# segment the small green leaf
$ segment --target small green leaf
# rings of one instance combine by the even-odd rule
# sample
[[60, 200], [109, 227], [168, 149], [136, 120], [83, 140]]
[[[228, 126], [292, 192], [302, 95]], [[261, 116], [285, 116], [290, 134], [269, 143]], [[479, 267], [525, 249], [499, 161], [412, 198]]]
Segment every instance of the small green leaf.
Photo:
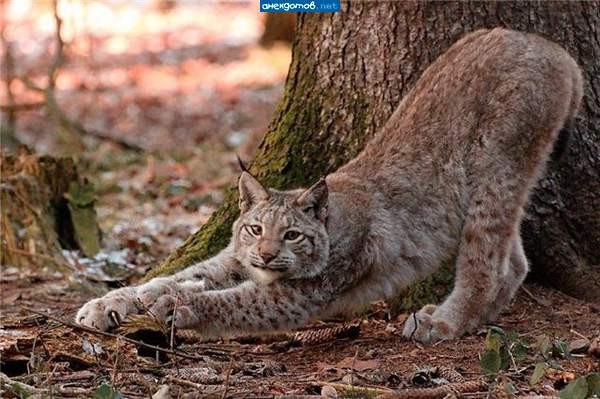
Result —
[[485, 374], [489, 376], [496, 376], [500, 369], [501, 363], [499, 352], [491, 349], [486, 349], [480, 360], [480, 365]]
[[514, 343], [512, 348], [511, 349], [511, 353], [513, 354], [516, 363], [520, 363], [526, 359], [528, 353], [530, 348], [529, 347], [526, 343], [520, 340], [519, 340]]
[[84, 181], [85, 182], [72, 181], [69, 185], [68, 192], [63, 195], [68, 201], [71, 205], [83, 207], [92, 206], [95, 200], [94, 187], [90, 182]]
[[543, 335], [543, 336], [538, 337], [537, 341], [535, 345], [541, 355], [545, 357], [549, 355], [552, 348], [552, 344], [550, 340], [547, 336]]
[[502, 328], [495, 326], [491, 326], [489, 329], [488, 333], [496, 336], [501, 339], [506, 338], [506, 334]]
[[504, 370], [509, 368], [508, 367], [510, 366], [511, 362], [511, 357], [508, 348], [504, 345], [502, 345], [499, 352], [500, 358], [500, 369]]
[[552, 342], [552, 355], [555, 357], [559, 357], [568, 358], [570, 357], [570, 353], [568, 345], [568, 343], [562, 340], [556, 339]]
[[588, 387], [588, 393], [590, 396], [595, 395], [599, 398], [600, 398], [600, 373], [592, 373], [587, 376], [586, 379]]
[[106, 384], [102, 384], [93, 394], [92, 398], [95, 399], [123, 399], [122, 395], [117, 391], [115, 390], [110, 386]]
[[14, 393], [17, 394], [20, 399], [27, 399], [30, 395], [28, 391], [23, 388], [20, 384], [16, 383], [13, 383], [10, 385]]
[[563, 389], [559, 393], [560, 399], [586, 399], [588, 396], [588, 385], [585, 377], [581, 377], [570, 383]]
[[546, 370], [550, 367], [549, 366], [546, 362], [541, 362], [536, 364], [533, 372], [530, 379], [530, 385], [535, 385], [539, 383], [545, 374]]
[[500, 338], [497, 333], [493, 332], [491, 328], [487, 334], [485, 342], [485, 349], [497, 352], [499, 352], [502, 342]]
[[510, 331], [506, 333], [506, 337], [509, 342], [518, 342], [519, 340], [519, 336], [517, 332], [513, 331]]

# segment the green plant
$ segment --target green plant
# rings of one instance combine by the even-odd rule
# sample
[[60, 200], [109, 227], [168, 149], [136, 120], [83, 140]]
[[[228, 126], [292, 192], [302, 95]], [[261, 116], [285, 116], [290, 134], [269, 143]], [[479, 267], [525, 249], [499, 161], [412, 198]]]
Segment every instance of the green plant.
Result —
[[541, 359], [540, 361], [536, 363], [534, 370], [530, 378], [530, 384], [535, 385], [539, 383], [544, 376], [548, 368], [553, 368], [559, 370], [563, 369], [556, 359], [563, 358], [570, 358], [571, 356], [568, 345], [565, 341], [558, 339], [551, 339], [545, 335], [538, 337], [537, 341], [534, 346], [537, 350], [538, 354]]
[[116, 390], [109, 385], [107, 384], [103, 384], [95, 391], [94, 392], [92, 398], [95, 399], [123, 399], [123, 396]]
[[560, 391], [559, 395], [560, 399], [584, 399], [593, 397], [600, 398], [600, 373], [594, 373], [578, 378], [570, 383]]
[[507, 369], [512, 365], [514, 367], [525, 359], [530, 349], [530, 345], [515, 332], [506, 332], [502, 329], [494, 326], [489, 328], [486, 336], [484, 352], [480, 359], [480, 365], [484, 373], [491, 378], [495, 378], [500, 371]]

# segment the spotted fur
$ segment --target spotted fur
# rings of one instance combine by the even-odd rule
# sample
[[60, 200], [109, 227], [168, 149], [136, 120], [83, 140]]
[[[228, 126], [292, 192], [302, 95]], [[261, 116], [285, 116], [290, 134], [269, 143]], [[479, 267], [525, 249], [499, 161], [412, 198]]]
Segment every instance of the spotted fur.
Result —
[[543, 169], [560, 129], [575, 116], [582, 97], [582, 78], [577, 64], [562, 48], [537, 36], [501, 29], [475, 31], [458, 42], [428, 68], [383, 128], [354, 159], [307, 190], [281, 191], [266, 189], [248, 173], [243, 171], [239, 184], [241, 217], [234, 223], [232, 243], [217, 256], [170, 277], [155, 279], [144, 285], [116, 290], [83, 306], [76, 316], [77, 322], [102, 329], [111, 328], [128, 314], [148, 310], [161, 319], [172, 317], [181, 328], [196, 328], [208, 336], [271, 332], [302, 326], [312, 318], [348, 311], [372, 300], [392, 297], [409, 284], [437, 270], [442, 263], [456, 260], [456, 277], [453, 291], [440, 306], [428, 305], [406, 321], [404, 335], [425, 342], [457, 337], [484, 322], [493, 320], [513, 296], [529, 270], [518, 231], [529, 192]]

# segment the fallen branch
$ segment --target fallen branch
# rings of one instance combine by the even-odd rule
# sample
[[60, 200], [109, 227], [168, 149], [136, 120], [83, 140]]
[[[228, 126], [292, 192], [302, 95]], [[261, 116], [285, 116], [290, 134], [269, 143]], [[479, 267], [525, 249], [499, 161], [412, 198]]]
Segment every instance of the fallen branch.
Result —
[[199, 360], [207, 362], [207, 357], [191, 355], [175, 350], [167, 349], [152, 345], [120, 335], [94, 329], [73, 323], [45, 313], [28, 308], [22, 307], [23, 310], [42, 316], [48, 319], [52, 320], [76, 330], [84, 331], [93, 334], [108, 337], [115, 339], [119, 339], [160, 352], [192, 360]]
[[43, 107], [46, 103], [42, 101], [35, 101], [37, 102], [15, 103], [0, 104], [0, 110], [4, 112], [10, 112], [23, 111], [32, 110]]
[[[355, 395], [362, 394], [362, 396], [384, 395], [388, 394], [392, 394], [395, 392], [393, 390], [386, 388], [363, 387], [361, 386], [329, 382], [321, 381], [316, 384], [333, 387], [337, 392], [342, 394], [342, 397], [345, 397], [344, 394], [351, 394]], [[361, 397], [360, 395], [355, 397]]]
[[488, 385], [484, 380], [474, 380], [476, 381], [471, 381], [447, 384], [433, 388], [410, 388], [398, 390], [391, 393], [388, 393], [378, 396], [378, 399], [404, 399], [408, 398], [415, 399], [440, 399], [445, 397], [448, 395], [457, 395], [482, 391], [487, 391]]
[[8, 386], [14, 391], [22, 391], [28, 393], [29, 395], [36, 394], [44, 394], [48, 392], [48, 389], [43, 389], [37, 388], [27, 384], [16, 381], [10, 378], [4, 373], [0, 372], [0, 385], [3, 389]]

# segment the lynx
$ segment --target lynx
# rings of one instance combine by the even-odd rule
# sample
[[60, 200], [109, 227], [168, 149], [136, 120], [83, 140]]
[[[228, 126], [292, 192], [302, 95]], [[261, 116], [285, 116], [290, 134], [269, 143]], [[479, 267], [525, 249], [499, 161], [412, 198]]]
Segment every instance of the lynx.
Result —
[[560, 129], [575, 117], [582, 95], [582, 78], [577, 64], [561, 47], [538, 36], [498, 28], [476, 31], [462, 38], [428, 68], [385, 125], [358, 156], [308, 189], [282, 191], [266, 188], [247, 171], [239, 177], [240, 215], [232, 230], [232, 242], [214, 258], [192, 266], [172, 276], [157, 278], [141, 286], [121, 288], [85, 304], [76, 315], [76, 322], [102, 330], [114, 328], [129, 314], [147, 312], [180, 328], [195, 328], [207, 337], [268, 333], [303, 326], [312, 319], [346, 312], [371, 301], [395, 297], [402, 288], [435, 271], [444, 262], [454, 261], [456, 266], [455, 285], [450, 295], [439, 305], [427, 305], [406, 320], [404, 336], [424, 342], [452, 339], [496, 318], [515, 293], [529, 270], [518, 229], [530, 190], [542, 172]]

